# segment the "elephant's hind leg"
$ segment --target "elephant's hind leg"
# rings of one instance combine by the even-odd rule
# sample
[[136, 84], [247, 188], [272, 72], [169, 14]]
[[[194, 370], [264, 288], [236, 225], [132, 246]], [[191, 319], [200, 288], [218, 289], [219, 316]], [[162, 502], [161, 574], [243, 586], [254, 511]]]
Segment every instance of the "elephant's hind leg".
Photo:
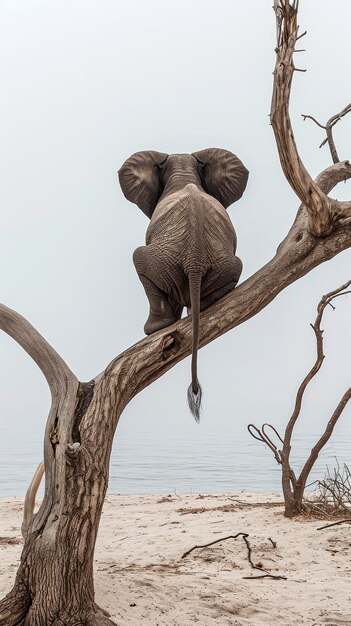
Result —
[[138, 248], [134, 253], [133, 260], [140, 279], [144, 287], [145, 292], [149, 301], [150, 309], [149, 315], [144, 327], [145, 334], [151, 334], [172, 324], [180, 318], [182, 308], [177, 305], [171, 306], [167, 294], [157, 287], [151, 279], [145, 274], [150, 272], [147, 246]]
[[138, 275], [143, 285], [149, 301], [150, 309], [149, 315], [144, 327], [145, 334], [151, 334], [174, 323], [177, 319], [174, 314], [171, 306], [168, 301], [167, 295], [155, 286], [149, 279], [142, 275]]
[[224, 263], [218, 268], [210, 270], [205, 276], [202, 283], [201, 304], [201, 310], [205, 309], [220, 299], [235, 288], [237, 284], [242, 271], [242, 262], [238, 257], [234, 256], [233, 258]]

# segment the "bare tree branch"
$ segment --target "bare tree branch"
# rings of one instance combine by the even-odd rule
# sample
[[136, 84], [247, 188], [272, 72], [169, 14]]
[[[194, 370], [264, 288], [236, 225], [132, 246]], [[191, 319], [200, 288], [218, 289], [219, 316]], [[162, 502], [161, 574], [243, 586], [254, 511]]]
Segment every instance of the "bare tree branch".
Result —
[[330, 203], [329, 199], [314, 182], [300, 159], [296, 145], [289, 115], [289, 103], [292, 79], [295, 68], [293, 61], [293, 56], [298, 34], [297, 15], [298, 5], [297, 1], [281, 0], [275, 0], [274, 4], [277, 26], [277, 34], [276, 63], [274, 73], [274, 80], [271, 110], [271, 121], [275, 136], [282, 168], [286, 178], [299, 198], [306, 206], [308, 213], [310, 232], [316, 236], [326, 236], [333, 228]]
[[[295, 405], [294, 410], [287, 425], [284, 436], [284, 442], [282, 452], [282, 483], [285, 502], [287, 503], [292, 500], [293, 496], [291, 483], [290, 464], [291, 441], [293, 430], [301, 411], [302, 401], [306, 388], [321, 367], [325, 357], [323, 351], [323, 331], [320, 326], [325, 308], [331, 304], [332, 300], [340, 295], [345, 295], [351, 283], [349, 280], [345, 284], [323, 296], [318, 305], [317, 310], [317, 316], [315, 322], [311, 325], [315, 334], [316, 342], [316, 359], [314, 364], [302, 382], [296, 395]], [[301, 499], [308, 476], [321, 449], [331, 436], [334, 426], [349, 398], [350, 388], [340, 402], [332, 417], [329, 421], [325, 432], [313, 449], [300, 474], [293, 489], [301, 493]]]
[[[252, 559], [252, 549], [248, 538], [250, 534], [246, 533], [240, 532], [235, 535], [228, 536], [218, 539], [206, 544], [200, 545], [196, 545], [187, 551], [182, 555], [182, 559], [186, 557], [196, 549], [203, 549], [214, 545], [230, 539], [236, 539], [241, 536], [246, 544], [248, 561], [252, 569], [255, 569], [265, 573], [259, 576], [242, 577], [244, 579], [265, 578], [267, 577], [275, 579], [286, 579], [286, 576], [279, 576], [271, 574], [261, 566], [255, 565]], [[269, 538], [270, 542], [272, 543], [273, 547], [276, 547], [276, 543]]]
[[[181, 559], [184, 559], [196, 549], [203, 549], [230, 539], [235, 539], [239, 537], [247, 538], [249, 536], [247, 533], [239, 532], [235, 535], [231, 535], [224, 537], [218, 539], [213, 541], [206, 544], [198, 545], [193, 546], [193, 547], [185, 552], [181, 557]], [[248, 554], [249, 561], [251, 565], [252, 566], [253, 566], [251, 560], [251, 547], [250, 550]]]
[[320, 145], [319, 148], [323, 147], [327, 143], [328, 143], [332, 158], [334, 164], [340, 162], [340, 160], [336, 148], [333, 136], [332, 130], [336, 123], [337, 123], [346, 115], [351, 111], [351, 103], [349, 103], [341, 112], [334, 115], [327, 121], [326, 125], [323, 125], [320, 123], [313, 117], [309, 115], [302, 114], [303, 120], [310, 119], [320, 127], [326, 131], [327, 136]]
[[351, 398], [351, 386], [344, 394], [333, 413], [333, 414], [329, 421], [323, 434], [312, 449], [308, 459], [302, 469], [297, 482], [297, 488], [303, 491], [305, 487], [309, 474], [319, 454], [319, 453], [330, 438], [337, 422], [343, 411]]
[[[264, 423], [260, 429], [253, 424], [249, 424], [247, 428], [251, 436], [257, 440], [263, 443], [269, 447], [273, 453], [275, 459], [279, 465], [283, 465], [284, 462], [282, 452], [267, 434], [266, 432], [267, 428], [271, 429], [279, 440], [284, 446], [284, 441], [276, 429], [272, 424]], [[294, 490], [296, 486], [296, 477], [294, 472], [290, 466], [289, 461], [288, 464], [289, 486], [291, 482], [292, 489]]]
[[305, 114], [302, 114], [303, 120], [310, 119], [317, 125], [321, 128], [325, 130], [326, 130], [326, 126], [318, 122], [313, 116]]
[[[271, 123], [274, 131], [282, 169], [289, 183], [301, 201], [306, 206], [308, 217], [308, 226], [311, 233], [318, 237], [325, 237], [332, 231], [337, 221], [351, 216], [351, 202], [341, 203], [328, 197], [324, 191], [315, 183], [301, 161], [296, 145], [289, 114], [289, 105], [291, 86], [293, 75], [296, 70], [293, 60], [293, 56], [298, 35], [297, 16], [298, 5], [297, 1], [281, 0], [275, 0], [274, 5], [277, 27], [277, 36], [276, 61], [271, 109]], [[332, 127], [340, 118], [340, 113], [329, 120], [326, 127], [328, 137], [332, 139]], [[350, 109], [348, 105], [341, 113], [345, 115]], [[303, 117], [310, 117], [320, 126], [319, 122], [310, 116]], [[334, 162], [339, 162], [337, 158]]]
[[[324, 170], [316, 177], [315, 182], [325, 194], [329, 194], [332, 189], [340, 182], [346, 182], [351, 176], [351, 164], [349, 160], [346, 160], [330, 166]], [[342, 205], [342, 202], [339, 203]]]
[[66, 382], [75, 377], [65, 362], [50, 345], [30, 323], [21, 315], [4, 305], [0, 304], [0, 329], [13, 338], [29, 355], [36, 363], [44, 375], [49, 385], [52, 396], [54, 397]]
[[262, 425], [261, 429], [260, 429], [251, 423], [247, 427], [248, 431], [252, 437], [268, 446], [272, 451], [276, 461], [280, 465], [282, 464], [281, 453], [276, 444], [275, 445], [271, 438], [267, 433], [267, 428], [273, 431], [273, 432], [280, 441], [281, 443], [285, 443], [276, 429], [272, 424], [266, 423]]
[[[51, 393], [51, 407], [47, 421], [44, 445], [44, 454], [46, 477], [45, 497], [36, 520], [41, 525], [51, 510], [54, 492], [58, 501], [64, 489], [65, 482], [63, 476], [64, 467], [58, 463], [58, 457], [65, 446], [56, 446], [57, 441], [69, 443], [68, 439], [70, 430], [69, 420], [76, 401], [76, 395], [78, 387], [78, 380], [64, 361], [35, 328], [22, 316], [4, 305], [0, 304], [0, 329], [13, 338], [29, 355], [35, 361], [47, 380]], [[25, 534], [31, 515], [27, 508], [23, 527]], [[28, 491], [28, 502], [32, 502], [31, 496]]]
[[[349, 288], [351, 284], [351, 279], [338, 288], [324, 295], [318, 304], [316, 321], [311, 326], [315, 334], [316, 342], [316, 359], [312, 367], [299, 386], [296, 396], [294, 409], [286, 427], [283, 439], [271, 424], [263, 424], [261, 430], [252, 424], [248, 424], [248, 430], [251, 436], [267, 445], [273, 453], [277, 462], [282, 466], [282, 484], [285, 506], [285, 515], [290, 516], [300, 512], [304, 491], [309, 474], [320, 452], [331, 436], [334, 428], [345, 407], [351, 398], [351, 387], [344, 393], [326, 427], [324, 432], [311, 451], [297, 479], [290, 465], [291, 441], [294, 428], [301, 411], [302, 402], [306, 388], [321, 367], [324, 361], [323, 344], [323, 332], [321, 325], [323, 314], [327, 306], [334, 308], [332, 301], [339, 297], [351, 294]], [[267, 433], [267, 428], [271, 429], [283, 444], [281, 451]]]

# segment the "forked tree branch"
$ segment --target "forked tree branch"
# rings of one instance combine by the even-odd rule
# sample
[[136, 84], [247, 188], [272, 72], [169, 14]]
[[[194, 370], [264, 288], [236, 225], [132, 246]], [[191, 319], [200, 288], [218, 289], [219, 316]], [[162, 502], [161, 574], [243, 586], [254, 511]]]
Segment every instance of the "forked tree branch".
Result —
[[[268, 423], [264, 423], [260, 429], [253, 424], [251, 422], [247, 427], [248, 431], [253, 438], [263, 443], [270, 448], [278, 464], [283, 466], [283, 459], [282, 450], [273, 441], [271, 437], [267, 433], [267, 429], [270, 429], [281, 443], [284, 445], [284, 441], [276, 429], [273, 425]], [[296, 488], [296, 477], [294, 472], [290, 466], [289, 461], [288, 464], [289, 488], [291, 483], [293, 490]], [[290, 496], [290, 490], [289, 493]]]
[[29, 355], [36, 363], [44, 375], [48, 383], [52, 397], [56, 397], [59, 389], [66, 385], [67, 380], [75, 379], [74, 375], [60, 356], [30, 323], [22, 316], [13, 310], [4, 305], [0, 304], [0, 329], [13, 338]]
[[310, 119], [321, 128], [325, 130], [327, 135], [318, 148], [322, 148], [326, 143], [328, 143], [332, 158], [334, 164], [340, 162], [335, 143], [333, 136], [333, 127], [346, 115], [351, 111], [351, 103], [349, 103], [341, 112], [334, 115], [329, 119], [325, 125], [318, 122], [314, 117], [310, 115], [302, 114], [303, 120]]
[[[78, 380], [61, 357], [33, 326], [22, 316], [4, 305], [0, 304], [0, 329], [10, 336], [25, 350], [38, 366], [47, 380], [51, 394], [51, 406], [46, 426], [44, 445], [44, 453], [46, 477], [46, 483], [45, 492], [48, 497], [44, 499], [41, 513], [46, 517], [51, 508], [53, 493], [59, 499], [65, 488], [65, 481], [62, 480], [64, 469], [63, 465], [58, 462], [62, 447], [56, 445], [58, 441], [65, 443], [70, 429], [70, 421], [78, 387]], [[28, 502], [30, 507], [26, 507], [23, 525], [23, 532], [26, 533], [31, 513], [32, 503]], [[28, 491], [29, 501], [31, 496]]]
[[351, 216], [351, 202], [340, 203], [328, 197], [312, 179], [300, 158], [295, 141], [289, 114], [289, 106], [291, 86], [293, 75], [296, 70], [293, 59], [296, 42], [299, 38], [297, 20], [298, 0], [274, 0], [274, 8], [276, 16], [277, 34], [276, 63], [274, 73], [274, 79], [271, 109], [271, 122], [275, 136], [281, 164], [285, 176], [302, 203], [306, 206], [308, 217], [308, 226], [311, 233], [318, 237], [324, 237], [331, 233], [337, 220]]

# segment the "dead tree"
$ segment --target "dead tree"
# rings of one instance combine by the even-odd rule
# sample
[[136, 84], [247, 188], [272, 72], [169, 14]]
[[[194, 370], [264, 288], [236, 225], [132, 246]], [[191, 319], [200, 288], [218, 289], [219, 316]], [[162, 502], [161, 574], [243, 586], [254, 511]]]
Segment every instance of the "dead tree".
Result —
[[[282, 487], [284, 499], [286, 517], [292, 517], [302, 513], [305, 508], [303, 500], [305, 488], [311, 471], [321, 451], [332, 435], [336, 424], [351, 398], [351, 386], [347, 389], [338, 403], [321, 436], [313, 447], [298, 477], [292, 469], [290, 459], [292, 438], [294, 429], [301, 412], [303, 398], [307, 387], [322, 366], [325, 357], [323, 349], [323, 332], [321, 325], [323, 314], [327, 306], [335, 308], [332, 303], [334, 299], [351, 293], [351, 281], [323, 296], [318, 305], [316, 321], [311, 325], [316, 339], [316, 358], [314, 364], [301, 383], [297, 392], [293, 412], [287, 424], [283, 439], [273, 425], [264, 423], [260, 430], [253, 424], [248, 424], [248, 430], [253, 437], [267, 445], [273, 453], [275, 459], [282, 469]], [[275, 444], [272, 437], [276, 436], [282, 445]]]
[[[4, 306], [0, 307], [0, 327], [20, 344], [37, 363], [47, 380], [52, 393], [52, 403], [45, 434], [45, 494], [40, 508], [29, 524], [20, 564], [13, 589], [0, 603], [0, 626], [105, 626], [113, 624], [94, 601], [93, 567], [94, 546], [108, 481], [109, 458], [114, 434], [121, 413], [131, 399], [190, 353], [191, 345], [191, 320], [187, 318], [144, 339], [124, 352], [111, 362], [102, 373], [87, 383], [80, 383], [61, 358], [26, 320]], [[293, 56], [298, 35], [297, 16], [298, 4], [296, 0], [275, 0], [274, 7], [277, 23], [277, 42], [271, 120], [284, 173], [302, 203], [292, 226], [272, 260], [232, 292], [201, 314], [201, 347], [255, 315], [271, 302], [279, 292], [320, 264], [351, 246], [351, 202], [338, 202], [327, 195], [337, 183], [351, 177], [350, 161], [335, 164], [322, 172], [316, 181], [312, 180], [298, 156], [288, 112], [291, 82], [295, 71]]]

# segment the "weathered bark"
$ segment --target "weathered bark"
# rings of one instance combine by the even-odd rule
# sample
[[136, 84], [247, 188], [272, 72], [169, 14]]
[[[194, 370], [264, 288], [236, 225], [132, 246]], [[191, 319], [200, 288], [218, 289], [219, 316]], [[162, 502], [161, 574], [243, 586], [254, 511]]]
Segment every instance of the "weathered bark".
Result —
[[[288, 482], [285, 477], [289, 470], [289, 457], [284, 459], [283, 472], [283, 485], [285, 508], [284, 515], [289, 518], [299, 515], [305, 510], [304, 499], [304, 492], [308, 478], [313, 466], [317, 459], [321, 450], [331, 437], [335, 426], [338, 420], [345, 408], [351, 398], [351, 387], [344, 394], [333, 413], [322, 435], [313, 447], [309, 456], [305, 463], [297, 480], [294, 485], [288, 486]], [[289, 451], [290, 453], [290, 444]]]
[[[44, 449], [45, 471], [45, 492], [42, 505], [28, 526], [21, 562], [13, 590], [0, 603], [0, 626], [91, 626], [113, 624], [95, 604], [92, 567], [95, 542], [108, 479], [109, 460], [114, 433], [121, 413], [131, 399], [190, 353], [192, 336], [191, 321], [187, 318], [146, 338], [123, 353], [108, 365], [104, 372], [88, 383], [79, 383], [68, 367], [27, 321], [5, 307], [0, 307], [0, 327], [22, 345], [43, 371], [51, 388], [52, 404], [46, 428]], [[303, 203], [292, 227], [271, 261], [219, 302], [201, 314], [201, 347], [255, 315], [271, 302], [282, 290], [320, 264], [351, 246], [351, 223], [348, 203], [337, 203], [326, 196], [336, 183], [351, 177], [351, 164], [347, 161], [335, 165], [323, 172], [315, 184], [299, 161], [288, 116], [288, 105], [291, 77], [286, 78], [278, 66], [275, 75], [275, 104], [272, 108], [272, 121], [284, 172]], [[290, 7], [288, 18], [284, 13], [281, 24], [286, 22], [287, 28], [279, 31], [278, 56], [291, 46], [297, 30], [292, 27], [296, 19], [296, 3], [280, 0], [275, 6], [276, 12]]]
[[[55, 441], [57, 458], [52, 463], [52, 478], [57, 481], [54, 490], [46, 488], [43, 504], [29, 525], [20, 565], [13, 590], [0, 604], [0, 625], [9, 626], [20, 624], [24, 626], [64, 625], [70, 626], [104, 624], [112, 623], [94, 603], [93, 554], [100, 517], [107, 486], [109, 458], [113, 438], [114, 422], [109, 416], [118, 408], [117, 390], [105, 389], [110, 380], [108, 376], [98, 384], [94, 394], [95, 383], [80, 384], [76, 390], [67, 393], [67, 403], [71, 408], [66, 414], [69, 425], [64, 436], [60, 427], [61, 415], [57, 416], [56, 432], [60, 434]], [[73, 437], [79, 446], [72, 446]]]
[[299, 37], [298, 32], [297, 16], [299, 0], [274, 0], [274, 9], [276, 14], [277, 34], [276, 63], [274, 73], [274, 79], [271, 109], [271, 122], [275, 136], [281, 164], [285, 177], [301, 201], [306, 206], [308, 217], [308, 227], [311, 233], [319, 237], [324, 237], [331, 233], [340, 217], [349, 217], [351, 213], [351, 202], [341, 203], [327, 196], [312, 179], [301, 160], [296, 145], [289, 115], [289, 104], [292, 79], [295, 71], [300, 71], [295, 68], [293, 58], [296, 43], [305, 33]]

